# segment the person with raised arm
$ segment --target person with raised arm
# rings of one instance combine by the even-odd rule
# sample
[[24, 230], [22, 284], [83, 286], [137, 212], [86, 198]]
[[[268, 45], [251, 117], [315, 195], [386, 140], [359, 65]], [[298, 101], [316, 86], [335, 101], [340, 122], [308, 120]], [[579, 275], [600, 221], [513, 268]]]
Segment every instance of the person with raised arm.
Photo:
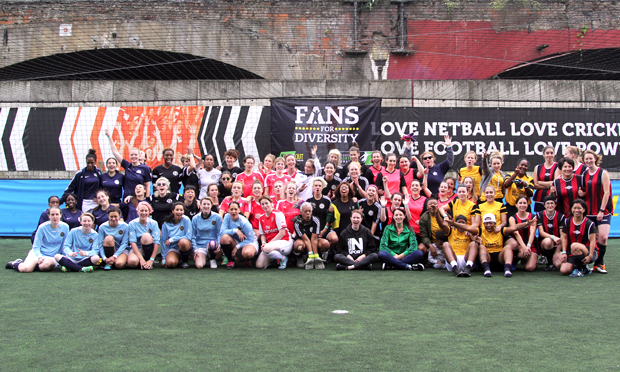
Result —
[[[136, 185], [141, 184], [145, 186], [146, 194], [147, 198], [150, 194], [151, 186], [151, 169], [147, 166], [139, 162], [139, 151], [137, 148], [131, 147], [129, 151], [129, 157], [130, 161], [125, 160], [117, 148], [111, 136], [110, 132], [107, 128], [104, 133], [108, 138], [113, 155], [125, 170], [125, 179], [123, 200], [124, 198], [125, 201], [127, 196], [133, 195]], [[118, 130], [119, 134], [122, 131]]]

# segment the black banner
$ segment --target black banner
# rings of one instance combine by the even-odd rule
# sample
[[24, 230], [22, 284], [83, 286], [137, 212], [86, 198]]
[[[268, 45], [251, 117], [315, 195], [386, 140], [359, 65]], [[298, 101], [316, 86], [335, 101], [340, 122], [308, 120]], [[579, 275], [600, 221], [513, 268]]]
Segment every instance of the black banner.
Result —
[[343, 154], [342, 159], [344, 163], [348, 162], [348, 150], [353, 142], [357, 142], [362, 150], [375, 148], [380, 135], [375, 129], [381, 121], [381, 99], [332, 100], [288, 99], [271, 99], [271, 147], [273, 155], [282, 156], [290, 153], [294, 153], [299, 164], [310, 158], [310, 151], [313, 146], [317, 145], [317, 154], [323, 162], [330, 150], [337, 149]]
[[[546, 108], [529, 109], [521, 108], [408, 108], [383, 108], [381, 124], [378, 131], [380, 135], [380, 145], [376, 147], [385, 154], [390, 152], [401, 153], [404, 145], [401, 135], [413, 133], [417, 136], [417, 143], [414, 143], [414, 156], [431, 150], [438, 157], [438, 161], [444, 161], [445, 148], [442, 143], [445, 134], [452, 137], [455, 156], [454, 170], [464, 166], [464, 154], [471, 150], [476, 152], [480, 156], [483, 151], [491, 152], [497, 150], [504, 154], [504, 171], [511, 171], [516, 167], [518, 159], [525, 158], [530, 161], [530, 172], [535, 165], [543, 162], [542, 152], [545, 146], [550, 145], [556, 149], [556, 160], [562, 157], [565, 146], [575, 145], [583, 150], [590, 149], [603, 156], [603, 167], [611, 171], [620, 171], [620, 159], [617, 155], [620, 151], [620, 111], [612, 109], [568, 109]], [[362, 148], [362, 150], [372, 150], [376, 148]]]

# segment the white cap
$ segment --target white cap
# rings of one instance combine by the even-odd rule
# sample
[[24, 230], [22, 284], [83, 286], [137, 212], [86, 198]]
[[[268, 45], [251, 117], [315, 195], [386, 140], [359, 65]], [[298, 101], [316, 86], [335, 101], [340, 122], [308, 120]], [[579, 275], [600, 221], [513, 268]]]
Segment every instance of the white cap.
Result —
[[492, 222], [496, 223], [496, 219], [495, 215], [491, 213], [488, 213], [483, 216], [483, 223]]

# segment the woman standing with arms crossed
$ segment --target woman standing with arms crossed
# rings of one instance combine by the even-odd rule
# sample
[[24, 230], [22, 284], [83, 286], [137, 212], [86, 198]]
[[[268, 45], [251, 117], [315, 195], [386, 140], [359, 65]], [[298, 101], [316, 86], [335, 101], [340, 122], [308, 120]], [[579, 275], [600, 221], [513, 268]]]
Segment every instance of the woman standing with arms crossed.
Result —
[[612, 193], [609, 173], [604, 169], [600, 167], [602, 156], [598, 155], [591, 150], [586, 150], [583, 155], [583, 159], [587, 169], [583, 175], [583, 182], [588, 213], [587, 217], [597, 226], [597, 240], [598, 256], [594, 264], [594, 271], [599, 273], [606, 274], [607, 272], [604, 261], [610, 229], [611, 217], [613, 213]]
[[151, 186], [151, 169], [147, 166], [140, 163], [139, 156], [139, 151], [136, 147], [129, 150], [129, 156], [130, 162], [122, 158], [122, 156], [111, 137], [109, 130], [106, 128], [105, 133], [108, 138], [112, 152], [116, 159], [125, 170], [124, 199], [128, 196], [133, 194], [136, 185], [141, 184], [145, 186], [146, 194], [147, 198], [150, 194]]
[[97, 157], [94, 149], [89, 149], [86, 158], [87, 166], [81, 170], [77, 172], [72, 180], [65, 190], [61, 199], [61, 204], [65, 202], [67, 195], [74, 194], [77, 199], [77, 209], [84, 211], [90, 210], [98, 206], [95, 202], [97, 192], [100, 187], [101, 171], [96, 168]]
[[543, 151], [544, 163], [536, 166], [533, 173], [533, 179], [535, 192], [533, 197], [534, 205], [534, 211], [538, 213], [545, 210], [544, 200], [550, 193], [550, 189], [553, 185], [553, 182], [560, 174], [557, 163], [554, 161], [555, 151], [552, 146], [546, 146]]
[[107, 172], [101, 174], [100, 187], [107, 191], [110, 199], [110, 203], [115, 206], [118, 207], [122, 200], [125, 177], [122, 173], [118, 172], [118, 161], [113, 157], [106, 160], [106, 164]]

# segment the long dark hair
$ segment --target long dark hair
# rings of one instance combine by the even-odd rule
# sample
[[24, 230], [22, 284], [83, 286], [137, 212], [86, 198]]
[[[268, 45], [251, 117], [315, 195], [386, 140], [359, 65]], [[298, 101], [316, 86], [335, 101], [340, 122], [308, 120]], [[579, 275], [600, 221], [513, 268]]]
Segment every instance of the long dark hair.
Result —
[[402, 207], [397, 207], [393, 212], [392, 216], [392, 220], [390, 224], [395, 226], [395, 222], [394, 215], [396, 211], [399, 211], [403, 213], [404, 215], [403, 225], [405, 229], [409, 230], [409, 223], [405, 209]]
[[178, 206], [182, 206], [184, 210], [184, 214], [186, 210], [186, 207], [184, 203], [184, 202], [176, 201], [178, 202], [174, 202], [171, 206], [171, 213], [167, 215], [164, 219], [164, 222], [174, 223], [174, 214], [173, 212], [177, 205]]

